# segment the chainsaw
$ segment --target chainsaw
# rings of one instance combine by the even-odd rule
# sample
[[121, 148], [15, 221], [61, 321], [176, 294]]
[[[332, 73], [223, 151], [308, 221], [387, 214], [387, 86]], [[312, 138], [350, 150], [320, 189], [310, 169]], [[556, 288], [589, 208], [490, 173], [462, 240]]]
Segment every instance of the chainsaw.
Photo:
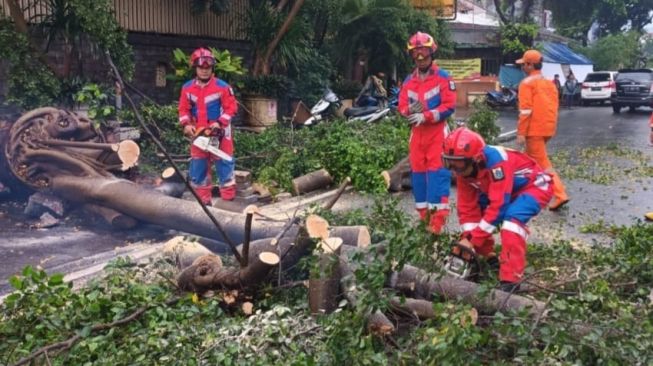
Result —
[[457, 242], [453, 242], [450, 255], [445, 261], [444, 269], [446, 273], [453, 277], [463, 279], [468, 279], [478, 274], [479, 267], [475, 253], [473, 249]]
[[220, 150], [220, 142], [224, 135], [224, 132], [220, 129], [203, 128], [196, 133], [192, 143], [195, 146], [201, 150], [209, 153], [223, 160], [231, 162], [233, 159], [233, 157]]

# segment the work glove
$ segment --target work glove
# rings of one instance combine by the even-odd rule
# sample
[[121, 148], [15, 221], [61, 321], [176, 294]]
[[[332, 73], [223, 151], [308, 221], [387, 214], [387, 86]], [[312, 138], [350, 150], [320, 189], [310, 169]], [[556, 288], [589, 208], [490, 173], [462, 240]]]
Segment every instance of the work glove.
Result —
[[422, 113], [415, 113], [410, 115], [409, 114], [408, 119], [409, 123], [415, 125], [413, 126], [418, 126], [424, 123], [426, 119], [425, 115]]
[[410, 114], [421, 113], [424, 111], [424, 108], [422, 103], [418, 101], [415, 102], [409, 105], [409, 112]]

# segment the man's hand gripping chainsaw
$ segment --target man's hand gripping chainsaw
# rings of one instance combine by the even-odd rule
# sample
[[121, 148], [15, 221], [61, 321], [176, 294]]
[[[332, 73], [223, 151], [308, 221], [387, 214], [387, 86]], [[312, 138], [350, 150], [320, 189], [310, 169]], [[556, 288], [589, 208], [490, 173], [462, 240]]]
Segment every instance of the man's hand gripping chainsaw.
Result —
[[197, 131], [193, 140], [193, 145], [197, 147], [203, 151], [208, 152], [217, 157], [226, 161], [232, 161], [233, 157], [220, 150], [220, 142], [224, 135], [224, 130], [219, 128], [213, 128], [207, 127]]
[[453, 277], [464, 279], [468, 279], [478, 274], [479, 267], [475, 252], [469, 241], [465, 240], [461, 242], [453, 242], [450, 255], [445, 261], [445, 265], [444, 268], [447, 273]]

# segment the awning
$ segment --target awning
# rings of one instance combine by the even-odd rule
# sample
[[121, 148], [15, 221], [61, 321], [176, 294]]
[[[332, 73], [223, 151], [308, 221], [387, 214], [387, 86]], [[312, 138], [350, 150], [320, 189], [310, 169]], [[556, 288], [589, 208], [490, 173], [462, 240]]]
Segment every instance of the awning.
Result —
[[544, 59], [544, 62], [551, 63], [578, 65], [593, 65], [593, 62], [584, 56], [573, 51], [565, 44], [557, 42], [541, 42], [541, 48]]

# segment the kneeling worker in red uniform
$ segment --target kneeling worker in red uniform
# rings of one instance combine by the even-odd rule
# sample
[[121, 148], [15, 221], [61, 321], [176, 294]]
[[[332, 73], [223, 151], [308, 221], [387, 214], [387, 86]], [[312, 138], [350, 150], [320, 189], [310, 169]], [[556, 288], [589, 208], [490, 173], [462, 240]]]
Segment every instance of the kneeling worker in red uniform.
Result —
[[526, 240], [529, 233], [526, 224], [546, 206], [553, 194], [552, 178], [532, 159], [523, 153], [498, 146], [486, 145], [482, 137], [469, 129], [463, 127], [455, 130], [445, 139], [443, 147], [443, 165], [457, 175], [457, 206], [459, 219], [463, 232], [460, 244], [472, 249], [476, 254], [486, 258], [489, 263], [497, 261], [494, 251], [494, 240], [492, 235], [499, 225], [502, 248], [499, 258], [499, 278], [502, 290], [509, 291], [516, 289], [523, 275], [526, 264]]
[[179, 103], [179, 121], [186, 136], [194, 138], [199, 134], [206, 134], [219, 139], [219, 149], [224, 158], [220, 158], [191, 144], [191, 157], [189, 173], [191, 183], [205, 205], [211, 205], [211, 179], [210, 166], [214, 163], [220, 185], [220, 197], [224, 200], [234, 200], [236, 192], [234, 173], [235, 161], [233, 157], [233, 145], [231, 123], [231, 119], [237, 112], [237, 102], [231, 88], [227, 83], [213, 75], [213, 68], [216, 61], [211, 51], [204, 48], [199, 48], [192, 53], [190, 62], [196, 73], [196, 78], [185, 83], [182, 88]]

